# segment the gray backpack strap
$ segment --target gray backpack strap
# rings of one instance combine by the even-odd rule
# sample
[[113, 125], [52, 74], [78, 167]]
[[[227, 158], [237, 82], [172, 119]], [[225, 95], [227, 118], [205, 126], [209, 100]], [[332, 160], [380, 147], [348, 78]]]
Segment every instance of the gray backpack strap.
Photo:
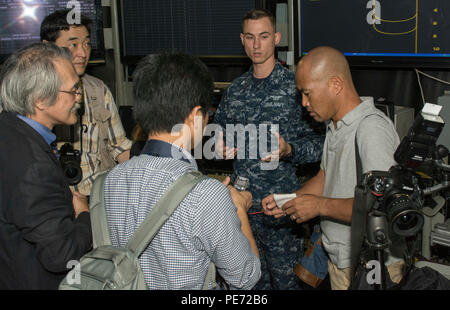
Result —
[[216, 270], [215, 266], [213, 262], [211, 262], [209, 266], [208, 271], [203, 284], [202, 290], [208, 290], [209, 288], [209, 283], [213, 283], [213, 287], [211, 288], [215, 289], [217, 285], [216, 280]]
[[111, 245], [109, 230], [106, 218], [106, 214], [104, 198], [104, 186], [105, 180], [109, 170], [102, 172], [98, 174], [93, 184], [90, 197], [90, 210], [91, 224], [93, 239], [93, 247], [94, 249], [102, 245]]
[[[128, 242], [126, 247], [138, 256], [141, 254], [165, 222], [173, 213], [178, 206], [191, 190], [201, 181], [208, 178], [197, 171], [190, 171], [178, 178], [163, 195], [152, 210], [141, 224]], [[94, 248], [103, 245], [111, 245], [109, 230], [106, 219], [106, 214], [104, 198], [104, 184], [108, 171], [101, 172], [96, 178], [92, 188], [90, 202], [90, 213]], [[207, 290], [210, 282], [215, 289], [216, 285], [216, 271], [215, 266], [211, 261], [202, 289]]]
[[185, 197], [199, 181], [208, 178], [198, 171], [190, 171], [179, 177], [169, 188], [163, 195], [135, 232], [127, 244], [126, 247], [134, 253], [138, 258], [145, 249], [149, 243], [172, 214]]

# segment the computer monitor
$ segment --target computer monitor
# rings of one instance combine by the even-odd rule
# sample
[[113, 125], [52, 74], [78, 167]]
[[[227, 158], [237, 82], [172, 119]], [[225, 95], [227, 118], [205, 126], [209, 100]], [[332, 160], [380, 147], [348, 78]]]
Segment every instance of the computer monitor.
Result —
[[255, 0], [195, 0], [185, 1], [163, 0], [120, 0], [122, 55], [125, 63], [130, 64], [135, 63], [139, 58], [148, 54], [159, 53], [164, 51], [173, 52], [182, 52], [198, 56], [203, 58], [207, 57], [220, 59], [227, 58], [247, 59], [239, 37], [241, 30], [241, 22], [245, 13], [255, 7]]
[[104, 45], [102, 13], [101, 0], [85, 0], [71, 1], [49, 0], [0, 0], [0, 63], [4, 61], [9, 55], [21, 48], [33, 43], [40, 41], [40, 26], [43, 19], [51, 13], [57, 10], [69, 8], [72, 9], [76, 6], [67, 6], [68, 2], [79, 3], [81, 12], [92, 19], [93, 23], [91, 29], [91, 40], [92, 46], [91, 61], [104, 61], [105, 56], [104, 51]]
[[298, 21], [299, 47], [298, 56], [302, 56], [315, 47], [325, 45], [334, 47], [345, 54], [353, 66], [421, 67], [450, 67], [450, 21], [447, 17], [450, 13], [450, 1], [446, 0], [324, 0], [317, 1], [309, 0], [301, 0], [297, 9], [299, 16]]

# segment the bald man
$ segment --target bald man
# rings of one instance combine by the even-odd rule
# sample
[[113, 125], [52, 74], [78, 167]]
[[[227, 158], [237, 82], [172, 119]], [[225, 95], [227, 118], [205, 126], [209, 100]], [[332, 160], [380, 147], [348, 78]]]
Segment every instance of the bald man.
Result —
[[[302, 104], [316, 121], [326, 122], [327, 130], [320, 169], [316, 176], [312, 178], [300, 189], [296, 191], [296, 197], [283, 205], [282, 209], [274, 208], [276, 204], [272, 195], [263, 199], [262, 204], [265, 214], [277, 217], [287, 216], [299, 223], [321, 216], [322, 242], [329, 257], [328, 268], [332, 289], [348, 289], [350, 282], [350, 233], [354, 192], [356, 183], [355, 135], [361, 160], [363, 173], [373, 170], [387, 171], [395, 162], [393, 155], [399, 143], [399, 138], [390, 119], [374, 106], [373, 98], [361, 99], [355, 89], [347, 60], [341, 52], [329, 47], [319, 47], [312, 50], [297, 63], [296, 80], [297, 87], [302, 94]], [[402, 260], [391, 255], [388, 249], [385, 260], [392, 281], [398, 283], [401, 279]]]

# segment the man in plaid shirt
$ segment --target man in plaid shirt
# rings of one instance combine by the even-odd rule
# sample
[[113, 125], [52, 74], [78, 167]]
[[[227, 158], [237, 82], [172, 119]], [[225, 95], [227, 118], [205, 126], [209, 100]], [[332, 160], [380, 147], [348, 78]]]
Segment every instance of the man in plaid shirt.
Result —
[[[134, 115], [137, 122], [148, 135], [148, 140], [141, 154], [113, 168], [105, 180], [105, 204], [111, 240], [114, 246], [124, 246], [170, 185], [185, 172], [199, 169], [190, 151], [195, 146], [193, 141], [202, 141], [193, 137], [197, 133], [203, 133], [208, 119], [207, 110], [212, 101], [213, 83], [207, 67], [195, 57], [181, 54], [148, 55], [139, 64], [133, 75]], [[183, 200], [139, 258], [146, 283], [150, 289], [201, 289], [211, 261], [215, 264], [216, 270], [232, 289], [251, 289], [259, 279], [261, 274], [258, 250], [247, 217], [247, 212], [251, 204], [251, 194], [244, 191], [240, 192], [228, 185], [229, 177], [223, 183], [213, 178], [200, 181]]]
[[[96, 177], [100, 172], [111, 168], [120, 163], [129, 159], [132, 142], [127, 138], [121, 122], [115, 102], [109, 88], [99, 79], [85, 73], [86, 68], [90, 57], [91, 47], [90, 26], [93, 21], [81, 14], [80, 24], [68, 24], [67, 19], [70, 10], [59, 10], [49, 15], [42, 21], [40, 34], [42, 41], [52, 42], [59, 46], [68, 48], [72, 54], [72, 63], [76, 72], [80, 76], [82, 84], [82, 102], [84, 102], [84, 115], [82, 115], [82, 131], [80, 140], [80, 123], [76, 124], [73, 129], [74, 138], [73, 145], [75, 149], [81, 151], [81, 167], [83, 175], [81, 182], [72, 188], [86, 196], [90, 195], [92, 184]], [[66, 136], [58, 131], [69, 129], [66, 125], [64, 128], [56, 128], [57, 137]]]

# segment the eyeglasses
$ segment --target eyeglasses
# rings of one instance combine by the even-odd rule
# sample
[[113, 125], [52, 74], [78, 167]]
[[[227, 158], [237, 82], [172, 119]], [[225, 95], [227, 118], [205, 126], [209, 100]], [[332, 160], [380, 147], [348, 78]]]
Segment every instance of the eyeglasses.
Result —
[[76, 89], [78, 90], [71, 91], [59, 90], [59, 92], [61, 92], [70, 94], [75, 97], [78, 95], [78, 96], [82, 96], [82, 94], [81, 89]]

